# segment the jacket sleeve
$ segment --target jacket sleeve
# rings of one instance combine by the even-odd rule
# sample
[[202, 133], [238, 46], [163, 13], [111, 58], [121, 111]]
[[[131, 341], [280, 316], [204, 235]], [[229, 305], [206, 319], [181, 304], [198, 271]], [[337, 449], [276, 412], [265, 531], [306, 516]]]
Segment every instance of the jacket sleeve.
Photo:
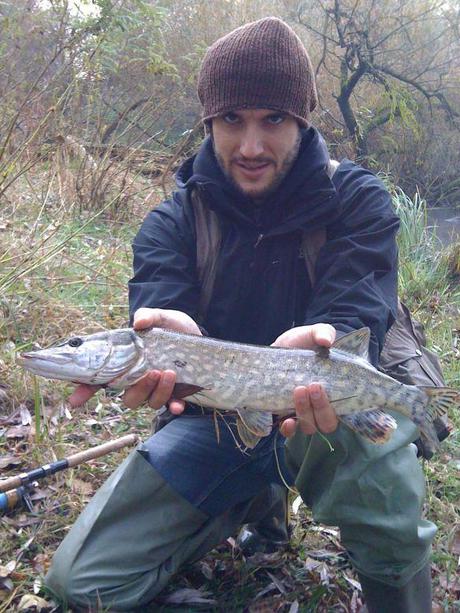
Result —
[[371, 173], [348, 161], [342, 163], [334, 177], [334, 182], [339, 193], [343, 209], [340, 220], [328, 228], [328, 240], [319, 252], [315, 269], [316, 282], [307, 308], [306, 324], [324, 322], [332, 324], [339, 332], [345, 333], [366, 326], [371, 329], [370, 357], [373, 364], [377, 363], [386, 332], [394, 321], [397, 304], [397, 249], [395, 237], [399, 226], [399, 220], [393, 212], [390, 195], [380, 180]]
[[134, 274], [129, 283], [129, 296], [130, 320], [132, 321], [134, 313], [140, 307], [175, 309], [185, 312], [196, 320], [200, 289], [196, 273], [196, 251], [193, 224], [180, 200], [176, 198], [165, 202], [148, 214], [133, 242], [133, 266]]

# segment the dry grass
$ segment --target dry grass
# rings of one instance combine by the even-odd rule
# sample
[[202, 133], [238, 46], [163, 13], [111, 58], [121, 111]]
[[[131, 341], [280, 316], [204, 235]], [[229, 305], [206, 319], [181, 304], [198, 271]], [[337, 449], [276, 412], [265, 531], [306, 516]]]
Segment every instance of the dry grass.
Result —
[[[0, 214], [1, 260], [0, 288], [7, 277], [15, 282], [4, 283], [0, 306], [0, 434], [2, 475], [14, 474], [130, 432], [148, 436], [152, 427], [150, 410], [124, 411], [119, 400], [101, 392], [81, 410], [67, 411], [64, 403], [72, 385], [40, 381], [38, 394], [34, 380], [16, 365], [17, 352], [33, 343], [47, 344], [69, 334], [125, 325], [127, 318], [126, 284], [130, 274], [129, 242], [145, 212], [159, 196], [154, 186], [138, 175], [131, 175], [133, 190], [129, 192], [130, 220], [110, 214], [109, 218], [67, 203], [76, 201], [76, 177], [81, 168], [77, 166], [72, 178], [58, 179], [55, 164], [26, 174], [18, 184], [18, 198], [11, 197]], [[184, 587], [208, 593], [209, 604], [182, 604], [179, 610], [248, 611], [252, 613], [279, 611], [360, 611], [361, 593], [335, 530], [314, 525], [304, 506], [292, 519], [293, 535], [290, 550], [274, 555], [245, 559], [230, 540], [198, 563], [186, 568], [151, 607], [152, 612], [178, 610], [163, 601]], [[19, 509], [1, 517], [0, 564], [0, 612], [19, 611], [23, 597], [35, 597], [55, 549], [91, 495], [128, 451], [118, 452], [47, 479], [35, 490], [32, 513]], [[443, 447], [441, 455], [425, 465], [429, 485], [426, 513], [440, 525], [433, 558], [436, 611], [453, 611], [459, 604], [460, 591], [456, 578], [460, 542], [459, 523], [459, 487], [460, 443], [457, 431]], [[428, 322], [431, 341], [441, 352], [449, 383], [460, 386], [459, 343], [460, 299], [444, 281], [436, 297], [426, 300], [419, 314]], [[44, 611], [53, 609], [49, 595], [39, 592]], [[113, 197], [113, 193], [102, 203], [103, 208]], [[116, 188], [123, 191], [123, 182]]]

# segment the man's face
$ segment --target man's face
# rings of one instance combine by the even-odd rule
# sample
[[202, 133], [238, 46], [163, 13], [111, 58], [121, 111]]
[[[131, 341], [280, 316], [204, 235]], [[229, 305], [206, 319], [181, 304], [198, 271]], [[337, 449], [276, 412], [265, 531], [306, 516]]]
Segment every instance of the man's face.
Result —
[[278, 187], [291, 168], [298, 154], [300, 143], [300, 129], [296, 120], [288, 114], [266, 109], [246, 109], [232, 111], [212, 119], [212, 133], [215, 153], [219, 163], [226, 176], [244, 194], [257, 200], [265, 197]]

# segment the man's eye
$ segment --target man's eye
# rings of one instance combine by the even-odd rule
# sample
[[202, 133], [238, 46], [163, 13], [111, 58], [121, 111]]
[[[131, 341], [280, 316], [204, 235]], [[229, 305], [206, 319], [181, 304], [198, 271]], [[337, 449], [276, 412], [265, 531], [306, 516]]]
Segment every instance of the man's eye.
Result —
[[274, 125], [278, 125], [282, 123], [285, 119], [285, 115], [281, 114], [274, 114], [267, 117], [267, 121], [271, 124]]
[[230, 124], [234, 124], [238, 122], [239, 120], [239, 116], [234, 113], [227, 113], [223, 116], [223, 120], [227, 123]]

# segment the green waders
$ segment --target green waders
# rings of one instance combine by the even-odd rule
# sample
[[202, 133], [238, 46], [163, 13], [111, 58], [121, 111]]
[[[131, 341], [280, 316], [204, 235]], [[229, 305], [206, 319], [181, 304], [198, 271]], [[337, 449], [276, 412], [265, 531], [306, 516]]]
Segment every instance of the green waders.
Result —
[[[159, 593], [184, 563], [199, 559], [229, 535], [235, 534], [241, 524], [257, 521], [251, 501], [238, 505], [217, 518], [210, 518], [173, 491], [139, 452], [135, 450], [94, 496], [56, 552], [46, 584], [61, 597], [84, 610], [100, 610], [131, 611], [144, 606]], [[408, 444], [417, 437], [415, 428], [409, 420], [397, 417], [399, 427], [388, 444], [381, 446], [369, 444], [343, 426], [327, 437], [335, 449], [332, 453], [321, 436], [306, 437], [299, 432], [286, 445], [286, 454], [291, 470], [297, 474], [297, 487], [318, 521], [340, 526], [343, 543], [360, 575], [382, 587], [397, 590], [410, 582], [427, 564], [435, 526], [420, 518], [424, 491], [424, 478], [416, 457], [415, 447]]]
[[210, 518], [176, 493], [144, 458], [141, 445], [140, 450], [133, 451], [98, 491], [76, 522], [55, 553], [52, 566], [46, 578], [46, 586], [66, 602], [83, 610], [104, 611], [133, 611], [141, 609], [161, 591], [184, 563], [199, 559], [230, 535], [234, 534], [248, 516], [256, 522], [259, 514], [252, 508], [252, 501], [238, 505], [217, 518]]
[[[354, 566], [361, 575], [397, 587], [403, 586], [426, 565], [430, 557], [432, 541], [436, 531], [434, 524], [421, 518], [425, 489], [424, 475], [416, 455], [416, 446], [410, 443], [417, 438], [418, 432], [414, 424], [407, 418], [393, 412], [399, 427], [384, 446], [370, 443], [346, 427], [340, 427], [333, 433], [324, 437], [317, 435], [307, 437], [298, 432], [286, 445], [287, 464], [296, 476], [296, 486], [305, 503], [311, 507], [314, 519], [319, 522], [340, 527], [341, 541], [348, 553]], [[331, 453], [325, 437], [334, 449]]]

